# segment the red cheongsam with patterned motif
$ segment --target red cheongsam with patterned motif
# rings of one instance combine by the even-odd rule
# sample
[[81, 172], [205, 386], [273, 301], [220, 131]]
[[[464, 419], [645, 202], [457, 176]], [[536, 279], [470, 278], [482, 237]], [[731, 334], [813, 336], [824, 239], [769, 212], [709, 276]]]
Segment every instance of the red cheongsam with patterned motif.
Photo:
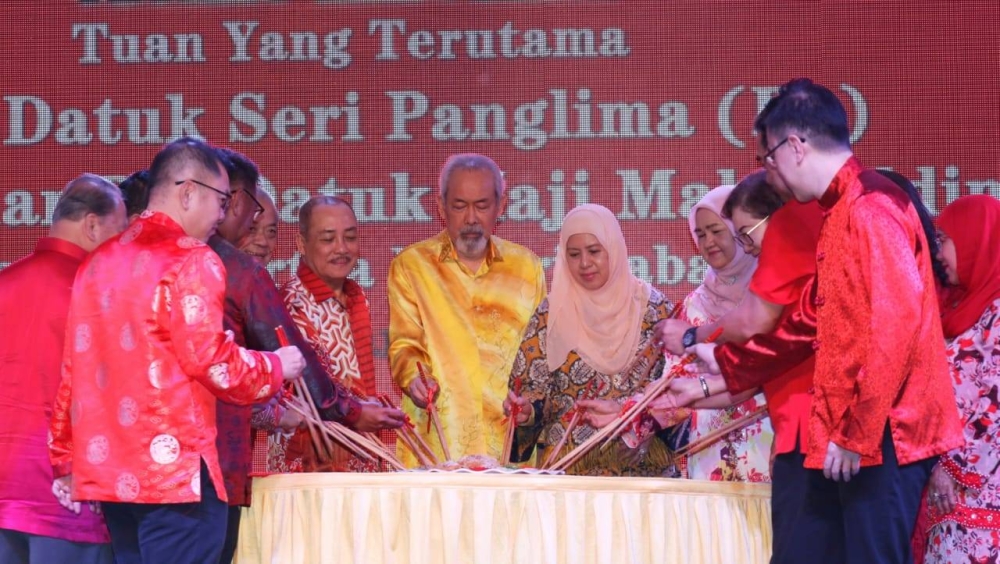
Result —
[[231, 333], [223, 332], [223, 304], [225, 292], [225, 270], [217, 255], [204, 243], [187, 235], [175, 221], [161, 213], [146, 212], [129, 228], [94, 251], [81, 266], [76, 278], [68, 317], [63, 372], [52, 417], [50, 453], [56, 476], [73, 473], [73, 499], [145, 503], [183, 503], [200, 501], [200, 460], [205, 461], [219, 499], [226, 499], [216, 448], [216, 397], [243, 406], [267, 399], [281, 387], [281, 366], [276, 354], [245, 350], [235, 344]]

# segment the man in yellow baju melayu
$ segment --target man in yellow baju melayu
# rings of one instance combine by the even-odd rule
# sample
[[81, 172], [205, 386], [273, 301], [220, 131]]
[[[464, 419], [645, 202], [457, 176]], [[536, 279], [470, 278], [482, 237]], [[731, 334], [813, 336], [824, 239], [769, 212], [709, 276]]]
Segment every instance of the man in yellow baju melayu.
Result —
[[[387, 283], [390, 318], [388, 354], [392, 376], [404, 392], [403, 407], [441, 460], [445, 460], [436, 432], [426, 433], [428, 387], [432, 390], [452, 460], [470, 454], [483, 454], [499, 459], [504, 442], [503, 407], [511, 369], [526, 324], [546, 293], [544, 272], [540, 259], [527, 248], [491, 235], [507, 200], [502, 173], [492, 158], [476, 154], [451, 155], [440, 173], [438, 206], [446, 227], [440, 234], [405, 248], [390, 264]], [[418, 465], [411, 453], [400, 446], [400, 458], [410, 467]], [[419, 376], [417, 364], [422, 364], [431, 381], [425, 384]]]

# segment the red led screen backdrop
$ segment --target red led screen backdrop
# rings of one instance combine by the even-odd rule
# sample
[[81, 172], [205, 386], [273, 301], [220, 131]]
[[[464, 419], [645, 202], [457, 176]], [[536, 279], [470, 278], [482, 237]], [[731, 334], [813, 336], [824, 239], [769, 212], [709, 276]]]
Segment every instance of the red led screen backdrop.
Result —
[[[435, 199], [438, 167], [450, 153], [474, 151], [491, 155], [505, 172], [510, 203], [496, 233], [527, 246], [551, 261], [562, 216], [582, 201], [605, 204], [622, 220], [635, 272], [679, 300], [701, 280], [705, 264], [694, 252], [685, 220], [690, 206], [709, 188], [735, 181], [755, 167], [751, 120], [782, 81], [806, 75], [836, 91], [848, 108], [855, 150], [866, 164], [896, 169], [915, 181], [933, 212], [963, 193], [1000, 194], [996, 138], [1000, 124], [1000, 13], [994, 2], [659, 2], [297, 2], [12, 1], [3, 4], [0, 209], [0, 266], [26, 255], [45, 232], [60, 188], [84, 170], [119, 179], [147, 165], [161, 144], [179, 135], [197, 135], [247, 154], [261, 166], [265, 189], [275, 196], [281, 221], [279, 249], [270, 270], [281, 283], [297, 265], [294, 243], [298, 205], [317, 192], [341, 195], [352, 201], [362, 226], [362, 258], [354, 277], [367, 289], [377, 331], [387, 326], [384, 284], [388, 263], [399, 249], [441, 230]], [[376, 339], [377, 356], [384, 356], [384, 339]]]

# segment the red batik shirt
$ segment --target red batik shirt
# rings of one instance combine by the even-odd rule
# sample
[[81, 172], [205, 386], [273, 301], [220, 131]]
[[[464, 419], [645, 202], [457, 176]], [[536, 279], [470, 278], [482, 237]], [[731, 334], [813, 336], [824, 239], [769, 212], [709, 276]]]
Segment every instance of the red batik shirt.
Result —
[[79, 515], [62, 507], [51, 493], [53, 478], [47, 443], [50, 416], [60, 377], [60, 369], [71, 290], [77, 269], [87, 254], [84, 249], [66, 240], [46, 237], [39, 240], [33, 254], [0, 271], [0, 363], [0, 528], [77, 542], [106, 543], [110, 540], [103, 518], [84, 504]]
[[[380, 389], [376, 384], [369, 305], [366, 295], [358, 283], [349, 279], [344, 281], [343, 304], [337, 297], [331, 288], [311, 270], [305, 262], [300, 262], [296, 275], [282, 286], [282, 291], [286, 307], [303, 337], [315, 348], [326, 364], [330, 377], [362, 398], [373, 398], [380, 393], [389, 393], [388, 389]], [[338, 446], [331, 469], [338, 471], [378, 471], [379, 467], [350, 455]], [[380, 433], [380, 438], [394, 448], [394, 433], [389, 429]], [[312, 466], [312, 460], [304, 460], [307, 469]], [[296, 434], [304, 435], [306, 431], [299, 429]]]
[[786, 317], [772, 335], [755, 337], [744, 346], [721, 348], [716, 355], [730, 388], [739, 390], [748, 383], [770, 377], [807, 358], [811, 347], [816, 353], [815, 390], [810, 418], [806, 468], [822, 468], [829, 441], [861, 455], [862, 467], [882, 464], [881, 448], [884, 426], [889, 425], [899, 464], [907, 464], [941, 454], [963, 443], [954, 395], [948, 377], [933, 275], [926, 240], [917, 215], [907, 195], [891, 181], [852, 158], [844, 164], [819, 202], [827, 216], [819, 238], [816, 282], [804, 295], [797, 312]]
[[281, 367], [277, 354], [245, 350], [234, 343], [232, 334], [223, 332], [223, 312], [226, 272], [218, 256], [204, 243], [187, 235], [175, 221], [162, 213], [146, 212], [123, 233], [102, 245], [82, 264], [75, 280], [68, 318], [63, 370], [51, 425], [51, 460], [57, 476], [73, 473], [73, 499], [145, 503], [183, 503], [200, 501], [200, 464], [204, 460], [219, 498], [227, 500], [216, 450], [216, 398], [243, 405], [266, 400], [281, 387]]

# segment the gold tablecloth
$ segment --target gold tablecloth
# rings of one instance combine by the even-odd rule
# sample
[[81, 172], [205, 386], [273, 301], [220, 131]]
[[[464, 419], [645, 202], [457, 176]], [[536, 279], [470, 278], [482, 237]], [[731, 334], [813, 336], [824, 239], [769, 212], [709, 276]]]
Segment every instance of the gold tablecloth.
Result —
[[585, 564], [699, 563], [711, 564], [768, 563], [771, 545], [769, 485], [661, 479], [406, 472], [389, 474], [294, 474], [255, 479], [252, 508], [244, 509], [236, 562], [279, 564], [335, 563], [368, 564], [521, 564], [550, 563]]

